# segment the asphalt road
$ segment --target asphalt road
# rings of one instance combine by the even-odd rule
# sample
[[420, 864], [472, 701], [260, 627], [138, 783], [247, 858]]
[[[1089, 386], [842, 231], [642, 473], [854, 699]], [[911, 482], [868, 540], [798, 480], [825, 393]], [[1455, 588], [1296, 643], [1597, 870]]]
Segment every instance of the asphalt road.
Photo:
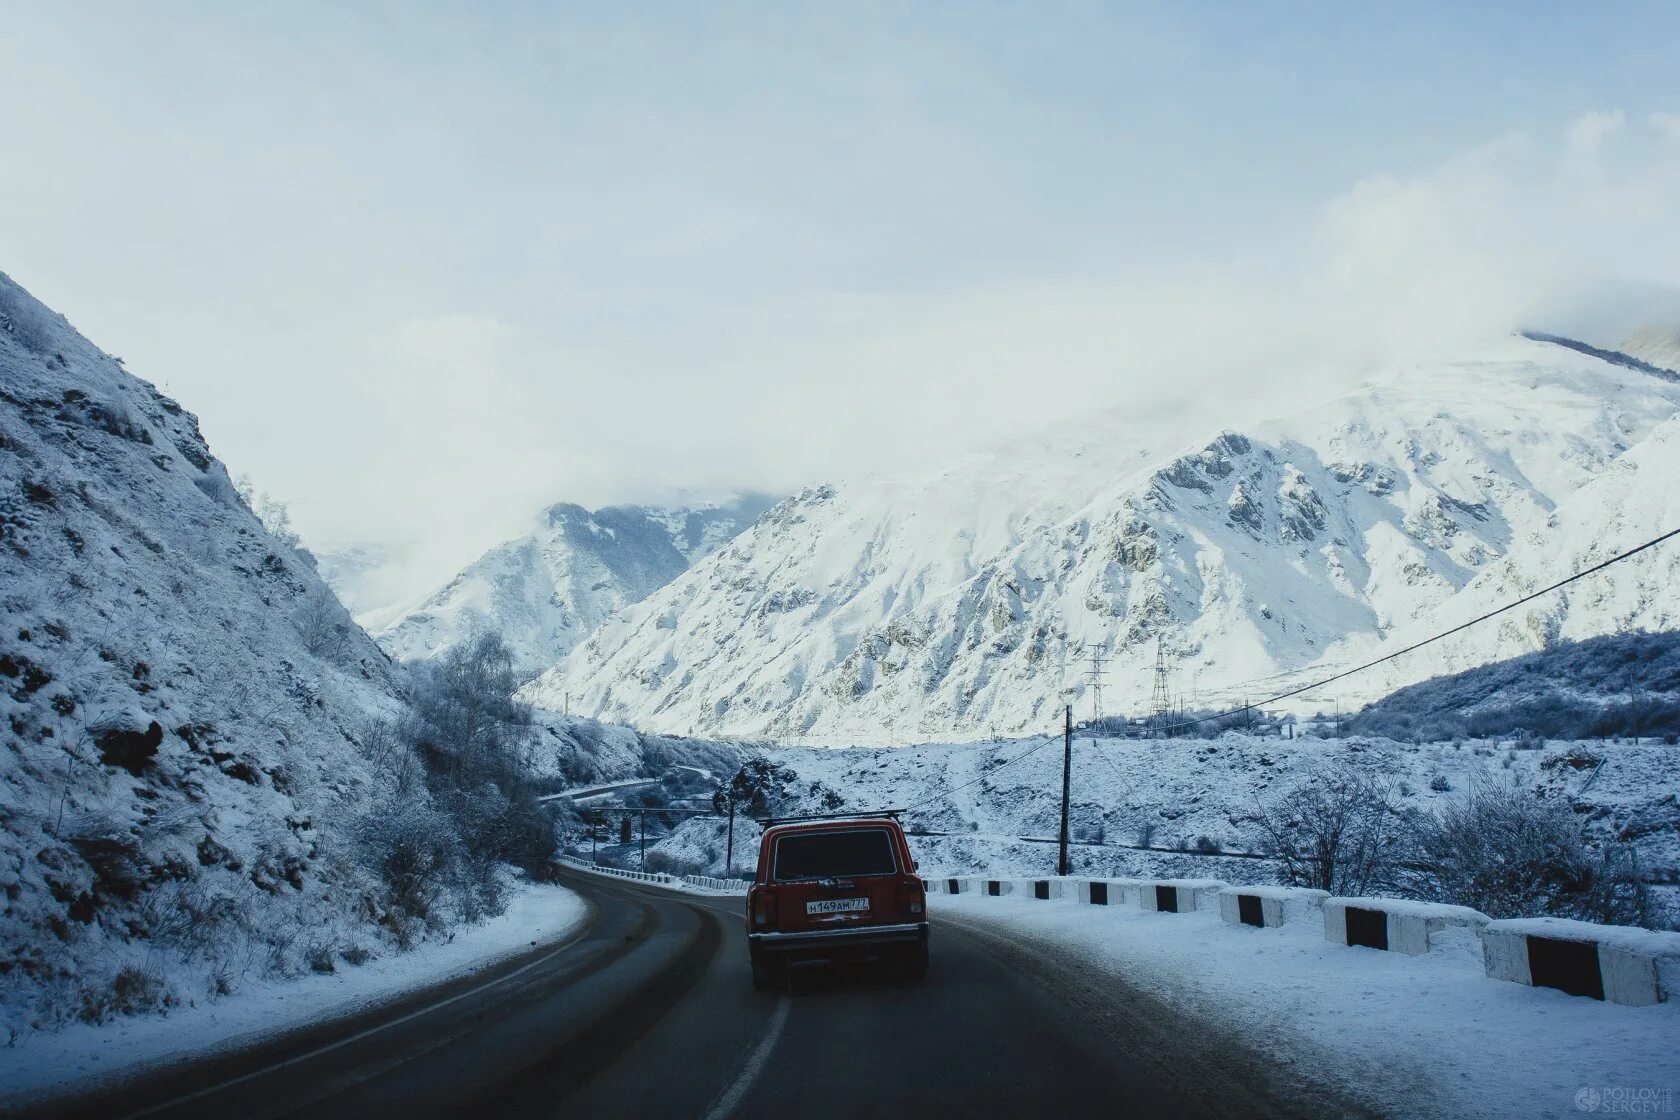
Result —
[[539, 947], [496, 970], [347, 1022], [327, 1024], [246, 1053], [175, 1069], [40, 1113], [61, 1116], [266, 1117], [853, 1117], [861, 1115], [1054, 1116], [1344, 1116], [1364, 1113], [1278, 1075], [1243, 1047], [1143, 994], [1094, 986], [1074, 960], [1060, 960], [1047, 947], [1022, 945], [933, 910], [930, 971], [923, 982], [892, 981], [867, 969], [802, 971], [788, 991], [762, 994], [751, 987], [739, 899], [694, 897], [576, 872], [563, 880], [594, 903], [594, 918], [582, 934], [561, 945]]

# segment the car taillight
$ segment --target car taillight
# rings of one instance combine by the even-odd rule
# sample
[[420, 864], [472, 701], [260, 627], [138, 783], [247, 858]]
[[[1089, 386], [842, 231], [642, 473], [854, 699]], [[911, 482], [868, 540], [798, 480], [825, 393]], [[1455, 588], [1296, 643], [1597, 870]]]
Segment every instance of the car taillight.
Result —
[[761, 890], [754, 893], [752, 905], [753, 923], [755, 927], [768, 927], [774, 924], [776, 916], [775, 895], [769, 891]]
[[920, 879], [908, 879], [901, 882], [900, 887], [900, 907], [902, 911], [914, 916], [919, 916], [924, 913], [925, 905], [925, 898], [923, 886]]

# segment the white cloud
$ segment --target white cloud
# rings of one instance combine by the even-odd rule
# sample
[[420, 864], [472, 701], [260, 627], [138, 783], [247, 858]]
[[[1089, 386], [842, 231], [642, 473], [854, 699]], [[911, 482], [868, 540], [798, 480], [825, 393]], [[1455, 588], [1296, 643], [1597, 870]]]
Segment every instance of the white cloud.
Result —
[[1625, 112], [1617, 110], [1608, 112], [1590, 111], [1582, 114], [1571, 123], [1566, 134], [1569, 148], [1577, 155], [1588, 157], [1595, 156], [1606, 140], [1612, 137], [1623, 129], [1626, 123]]
[[[418, 560], [435, 579], [553, 499], [599, 502], [656, 497], [676, 487], [741, 483], [785, 490], [835, 475], [928, 466], [963, 450], [1096, 407], [1124, 406], [1210, 428], [1287, 410], [1361, 378], [1374, 365], [1466, 348], [1524, 326], [1569, 330], [1629, 306], [1605, 295], [1629, 280], [1680, 286], [1680, 156], [1656, 122], [1629, 128], [1618, 113], [1593, 113], [1547, 136], [1504, 136], [1421, 171], [1375, 173], [1331, 198], [1270, 252], [1236, 245], [1228, 256], [1146, 264], [1117, 260], [1109, 275], [1035, 278], [920, 294], [803, 292], [706, 302], [681, 289], [662, 292], [656, 254], [649, 254], [648, 291], [626, 300], [580, 288], [553, 295], [563, 320], [444, 314], [404, 323], [369, 338], [342, 371], [341, 422], [322, 473], [299, 493], [304, 522], [334, 537], [363, 535], [419, 541]], [[707, 217], [693, 235], [728, 238], [728, 225]]]

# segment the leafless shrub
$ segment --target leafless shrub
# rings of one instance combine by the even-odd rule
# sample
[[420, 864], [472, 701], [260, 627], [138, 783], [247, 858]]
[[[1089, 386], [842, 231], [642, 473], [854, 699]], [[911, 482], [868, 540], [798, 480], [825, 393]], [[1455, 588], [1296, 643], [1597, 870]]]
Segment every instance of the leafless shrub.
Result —
[[1555, 915], [1616, 924], [1644, 924], [1650, 919], [1649, 904], [1630, 848], [1613, 840], [1594, 850], [1580, 821], [1560, 799], [1547, 799], [1530, 789], [1476, 774], [1464, 798], [1442, 806], [1421, 822], [1416, 839], [1416, 892], [1424, 897], [1469, 906], [1497, 918]]
[[91, 1024], [103, 1023], [119, 1016], [162, 1011], [177, 1002], [159, 973], [127, 964], [108, 979], [82, 983], [79, 993], [77, 1017]]
[[1278, 859], [1281, 881], [1347, 895], [1362, 895], [1386, 889], [1398, 881], [1403, 847], [1401, 832], [1404, 817], [1397, 803], [1397, 782], [1390, 776], [1349, 764], [1332, 766], [1272, 800], [1258, 802], [1256, 816], [1269, 850]]
[[303, 600], [293, 611], [293, 622], [306, 650], [313, 655], [334, 662], [341, 660], [350, 648], [354, 629], [354, 624], [347, 611], [334, 595], [325, 586], [317, 586], [304, 596]]

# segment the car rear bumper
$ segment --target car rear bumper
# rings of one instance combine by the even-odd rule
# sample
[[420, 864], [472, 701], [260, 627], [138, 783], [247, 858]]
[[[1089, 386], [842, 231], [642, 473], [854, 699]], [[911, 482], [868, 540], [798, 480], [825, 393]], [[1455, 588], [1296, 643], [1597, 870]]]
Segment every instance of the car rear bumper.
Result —
[[817, 950], [866, 949], [884, 945], [909, 944], [925, 940], [928, 935], [928, 923], [924, 922], [866, 926], [811, 931], [748, 933], [749, 947], [756, 952], [785, 952]]

